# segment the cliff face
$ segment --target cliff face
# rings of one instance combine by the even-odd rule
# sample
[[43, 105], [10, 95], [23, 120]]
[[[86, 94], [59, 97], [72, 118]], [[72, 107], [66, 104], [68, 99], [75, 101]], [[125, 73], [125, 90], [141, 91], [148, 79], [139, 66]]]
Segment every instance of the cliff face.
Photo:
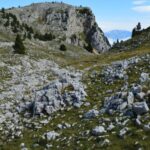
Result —
[[33, 27], [33, 29], [37, 32], [41, 32], [42, 34], [51, 32], [52, 33], [56, 35], [59, 39], [62, 39], [69, 43], [83, 47], [87, 45], [87, 46], [91, 45], [95, 50], [99, 52], [103, 52], [107, 51], [110, 47], [110, 45], [107, 39], [104, 35], [102, 31], [98, 26], [95, 20], [95, 17], [92, 12], [89, 8], [77, 7], [73, 7], [73, 6], [61, 3], [37, 3], [39, 4], [34, 4], [25, 7], [12, 9], [8, 11], [16, 15], [20, 22], [28, 24], [28, 25]]

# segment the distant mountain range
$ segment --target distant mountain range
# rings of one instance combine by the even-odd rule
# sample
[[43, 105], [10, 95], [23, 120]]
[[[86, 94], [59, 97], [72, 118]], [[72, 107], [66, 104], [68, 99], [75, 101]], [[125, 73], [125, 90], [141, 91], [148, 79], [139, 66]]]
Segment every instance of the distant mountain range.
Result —
[[105, 34], [111, 44], [113, 44], [113, 42], [117, 41], [117, 38], [120, 42], [120, 40], [124, 40], [122, 41], [129, 39], [130, 38], [132, 33], [130, 31], [124, 30], [112, 30], [108, 32], [105, 32]]

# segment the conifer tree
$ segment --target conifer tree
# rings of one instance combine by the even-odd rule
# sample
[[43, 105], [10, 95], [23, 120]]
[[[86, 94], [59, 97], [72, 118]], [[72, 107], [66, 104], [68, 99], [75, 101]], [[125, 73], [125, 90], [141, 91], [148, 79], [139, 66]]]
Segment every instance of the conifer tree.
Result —
[[132, 31], [132, 39], [136, 34], [136, 30], [135, 27]]
[[16, 36], [15, 45], [13, 47], [15, 51], [14, 52], [18, 54], [25, 54], [25, 47], [21, 38], [19, 34]]
[[5, 12], [5, 8], [2, 8], [1, 11], [4, 15]]
[[141, 28], [141, 23], [140, 22], [138, 23], [136, 29], [137, 27], [137, 31], [140, 31], [142, 27]]

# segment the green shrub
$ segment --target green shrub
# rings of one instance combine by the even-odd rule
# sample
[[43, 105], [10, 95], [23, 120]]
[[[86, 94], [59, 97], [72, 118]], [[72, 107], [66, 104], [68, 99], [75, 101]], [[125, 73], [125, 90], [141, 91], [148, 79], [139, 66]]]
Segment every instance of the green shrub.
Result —
[[27, 37], [27, 33], [24, 33], [23, 38], [24, 41]]
[[60, 45], [60, 50], [62, 51], [66, 51], [67, 49], [67, 47], [63, 44]]
[[92, 16], [92, 13], [90, 9], [86, 7], [84, 8], [79, 8], [77, 11], [81, 14], [86, 14], [90, 16], [91, 14]]
[[27, 35], [27, 38], [31, 40], [32, 37], [30, 31]]
[[50, 33], [47, 34], [47, 32], [43, 37], [44, 40], [46, 41], [50, 41], [56, 38], [55, 37], [55, 36]]
[[43, 35], [38, 33], [37, 32], [34, 36], [34, 38], [44, 41], [50, 41], [56, 38], [55, 37], [55, 36], [50, 33], [47, 33]]
[[23, 28], [25, 28], [26, 31], [32, 33], [34, 33], [33, 28], [24, 23], [22, 24]]
[[18, 32], [18, 29], [15, 25], [12, 30], [15, 34], [16, 33]]
[[93, 48], [90, 42], [89, 41], [87, 45], [84, 45], [84, 48], [88, 51], [92, 53], [93, 52]]
[[5, 22], [4, 26], [7, 27], [9, 26], [9, 19]]

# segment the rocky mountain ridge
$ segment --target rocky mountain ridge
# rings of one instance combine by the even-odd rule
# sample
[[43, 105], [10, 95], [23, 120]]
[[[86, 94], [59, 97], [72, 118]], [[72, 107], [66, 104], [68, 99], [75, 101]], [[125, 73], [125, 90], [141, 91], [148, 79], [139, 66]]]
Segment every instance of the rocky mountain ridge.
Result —
[[107, 39], [102, 31], [98, 26], [95, 20], [95, 17], [90, 9], [91, 8], [81, 7], [76, 7], [62, 3], [40, 3], [36, 4], [33, 4], [29, 6], [18, 8], [16, 8], [6, 11], [13, 14], [17, 16], [19, 22], [24, 23], [30, 26], [34, 29], [35, 32], [39, 32], [43, 34], [48, 33], [52, 33], [58, 38], [56, 39], [61, 39], [67, 42], [67, 43], [83, 47], [88, 47], [90, 46], [98, 52], [104, 52], [109, 50], [110, 46], [110, 45]]

